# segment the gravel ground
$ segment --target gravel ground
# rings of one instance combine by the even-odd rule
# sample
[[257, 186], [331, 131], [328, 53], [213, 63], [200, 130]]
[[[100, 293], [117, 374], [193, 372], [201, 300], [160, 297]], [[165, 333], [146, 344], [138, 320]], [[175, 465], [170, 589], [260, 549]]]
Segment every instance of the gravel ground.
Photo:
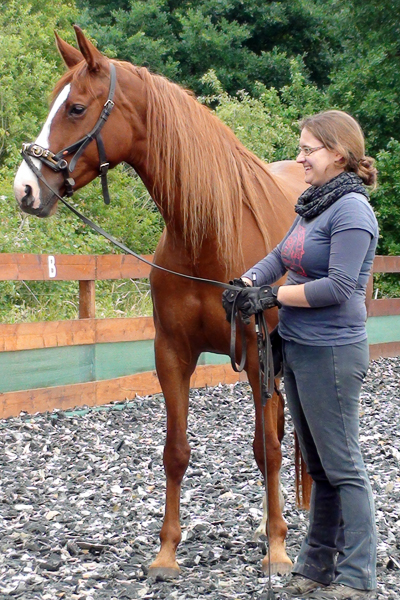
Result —
[[[259, 571], [265, 543], [252, 541], [252, 535], [260, 520], [263, 486], [252, 456], [253, 410], [249, 386], [244, 383], [192, 391], [189, 426], [192, 455], [182, 492], [183, 540], [177, 552], [183, 575], [173, 583], [146, 579], [147, 568], [156, 554], [163, 511], [165, 484], [162, 464], [165, 418], [162, 396], [158, 395], [110, 406], [106, 409], [36, 415], [33, 419], [25, 415], [0, 422], [0, 460], [2, 475], [0, 493], [0, 598], [88, 600], [156, 598], [174, 600], [206, 598], [213, 600], [258, 599], [266, 591], [267, 579]], [[361, 440], [376, 499], [378, 532], [378, 599], [392, 600], [400, 598], [400, 434], [397, 426], [400, 401], [400, 358], [374, 360], [363, 389], [361, 408]], [[283, 448], [284, 456], [282, 477], [285, 497], [285, 517], [289, 525], [287, 547], [289, 556], [294, 559], [306, 528], [307, 514], [294, 508], [294, 478], [291, 422], [288, 416]], [[281, 580], [276, 575], [274, 585]]]

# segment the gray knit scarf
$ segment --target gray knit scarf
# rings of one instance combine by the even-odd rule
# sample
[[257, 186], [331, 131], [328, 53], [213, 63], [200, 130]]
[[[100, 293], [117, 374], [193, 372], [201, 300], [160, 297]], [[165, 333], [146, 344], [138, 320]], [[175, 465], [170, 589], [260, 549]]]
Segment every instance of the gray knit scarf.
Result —
[[361, 193], [369, 200], [369, 195], [360, 177], [353, 172], [343, 172], [321, 186], [311, 186], [301, 194], [295, 207], [295, 212], [306, 219], [311, 219], [317, 216], [323, 212], [335, 202], [344, 195], [352, 192]]

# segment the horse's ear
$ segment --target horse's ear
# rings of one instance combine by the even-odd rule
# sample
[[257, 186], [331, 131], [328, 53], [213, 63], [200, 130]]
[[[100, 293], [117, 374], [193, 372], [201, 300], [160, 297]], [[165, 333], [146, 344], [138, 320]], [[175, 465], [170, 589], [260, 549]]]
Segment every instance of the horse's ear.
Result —
[[60, 38], [60, 37], [55, 30], [56, 44], [58, 49], [67, 67], [70, 69], [83, 60], [84, 58], [80, 51], [79, 51], [69, 44]]
[[85, 36], [83, 32], [79, 26], [74, 25], [76, 35], [79, 48], [82, 54], [88, 65], [89, 71], [98, 71], [103, 63], [104, 64], [107, 60], [101, 53]]

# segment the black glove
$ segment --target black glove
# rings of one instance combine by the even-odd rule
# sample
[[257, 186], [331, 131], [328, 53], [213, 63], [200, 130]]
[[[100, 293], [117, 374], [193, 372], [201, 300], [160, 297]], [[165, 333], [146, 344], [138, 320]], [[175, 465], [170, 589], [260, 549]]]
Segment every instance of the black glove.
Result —
[[241, 311], [244, 323], [249, 324], [250, 322], [250, 316], [254, 314], [277, 306], [281, 308], [281, 304], [277, 299], [277, 294], [279, 286], [272, 287], [268, 285], [258, 287], [247, 287], [240, 291], [236, 304], [239, 310]]
[[232, 310], [235, 300], [241, 292], [242, 288], [248, 287], [248, 285], [241, 279], [236, 278], [228, 283], [234, 285], [241, 289], [235, 290], [225, 290], [222, 294], [222, 305], [226, 313], [226, 319], [230, 324], [231, 320]]

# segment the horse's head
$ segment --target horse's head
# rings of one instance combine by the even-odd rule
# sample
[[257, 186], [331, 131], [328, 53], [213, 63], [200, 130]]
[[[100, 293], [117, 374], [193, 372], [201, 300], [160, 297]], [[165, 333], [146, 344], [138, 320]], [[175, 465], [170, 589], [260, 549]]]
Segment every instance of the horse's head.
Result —
[[[75, 26], [79, 51], [56, 36], [57, 46], [68, 70], [55, 87], [50, 111], [42, 130], [34, 144], [25, 144], [23, 154], [26, 158], [20, 166], [14, 181], [14, 190], [17, 201], [22, 211], [41, 217], [47, 217], [55, 212], [59, 195], [71, 195], [72, 191], [81, 188], [99, 175], [102, 169], [110, 168], [123, 161], [136, 162], [131, 150], [134, 145], [136, 155], [144, 155], [143, 147], [146, 142], [145, 113], [145, 96], [142, 80], [121, 63], [111, 61], [99, 52], [85, 36], [79, 27]], [[114, 65], [117, 76], [115, 95], [112, 90], [111, 65]], [[87, 135], [97, 129], [101, 134], [88, 139]], [[129, 100], [126, 95], [126, 85], [129, 85]], [[113, 94], [113, 102], [109, 99]]]

